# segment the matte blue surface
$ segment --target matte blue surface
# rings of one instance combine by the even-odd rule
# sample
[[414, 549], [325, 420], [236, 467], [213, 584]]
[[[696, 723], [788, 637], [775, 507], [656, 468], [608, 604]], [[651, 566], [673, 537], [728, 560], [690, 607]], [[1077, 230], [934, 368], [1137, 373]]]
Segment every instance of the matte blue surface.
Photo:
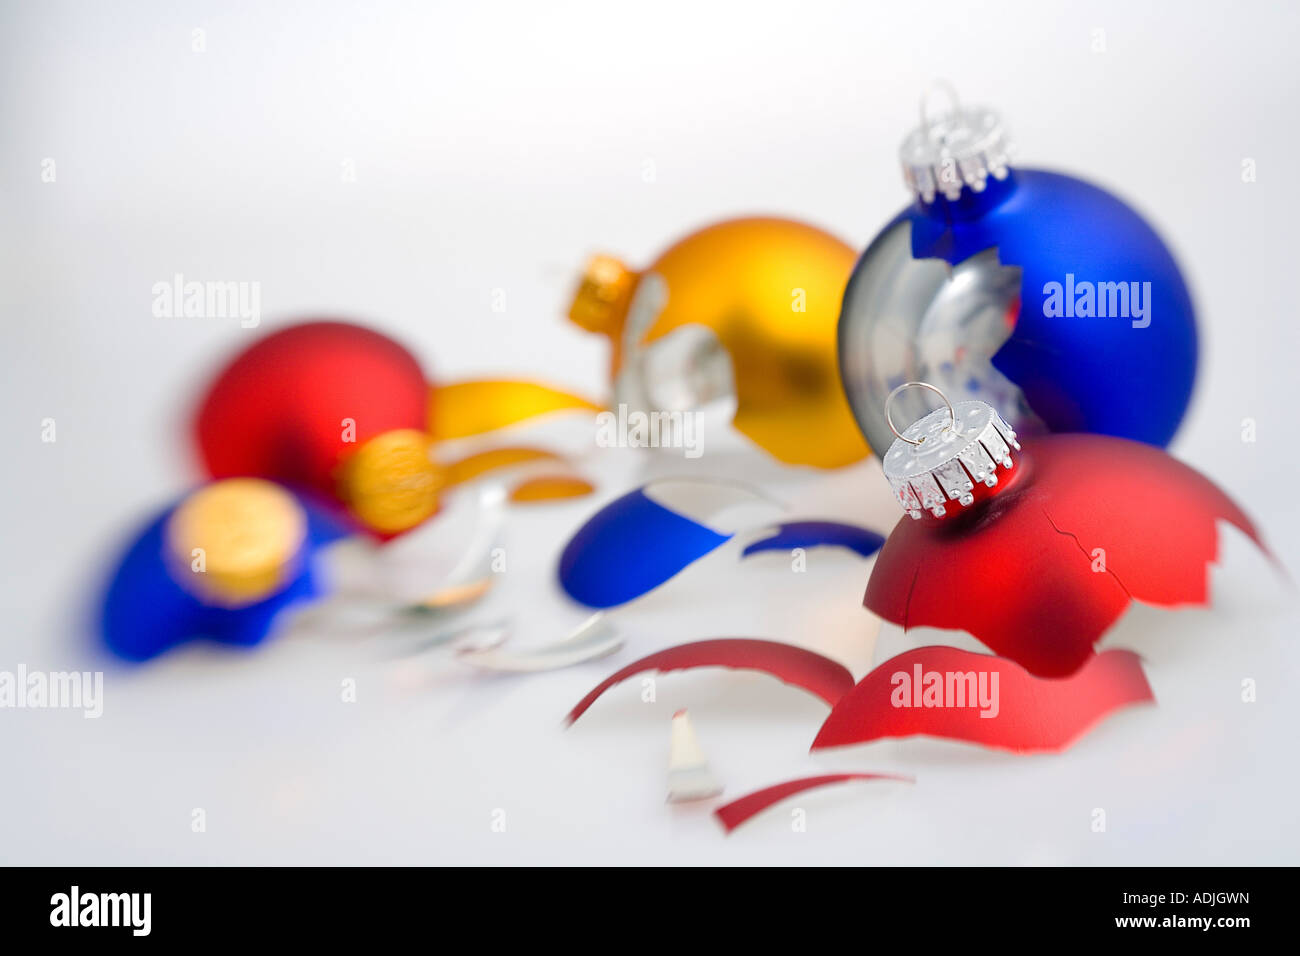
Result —
[[773, 535], [748, 544], [742, 552], [742, 558], [765, 551], [790, 551], [796, 548], [806, 549], [823, 546], [840, 546], [853, 551], [865, 558], [875, 554], [882, 546], [885, 540], [883, 536], [860, 526], [832, 521], [796, 521], [781, 524]]
[[[1147, 222], [1116, 196], [1081, 180], [1051, 172], [1018, 169], [1004, 182], [993, 181], [981, 195], [964, 190], [961, 199], [909, 206], [887, 228], [905, 220], [912, 224], [912, 251], [915, 258], [941, 258], [953, 264], [995, 246], [1001, 263], [1023, 269], [1021, 310], [1012, 336], [993, 358], [993, 364], [1022, 390], [1031, 408], [1054, 432], [1084, 431], [1126, 437], [1165, 447], [1173, 437], [1189, 404], [1197, 365], [1197, 329], [1190, 295], [1172, 254]], [[1046, 317], [1043, 313], [1045, 283], [1064, 282], [1068, 272], [1079, 282], [1151, 282], [1150, 327], [1136, 328], [1125, 318]]]
[[316, 598], [323, 591], [309, 559], [317, 548], [350, 532], [347, 528], [327, 513], [299, 499], [308, 517], [308, 534], [297, 560], [298, 570], [281, 591], [256, 604], [234, 609], [208, 606], [179, 586], [168, 567], [165, 551], [165, 525], [176, 507], [175, 503], [155, 518], [127, 549], [106, 591], [100, 614], [101, 633], [109, 649], [122, 658], [133, 661], [148, 660], [177, 645], [196, 638], [205, 638], [233, 645], [254, 646], [270, 633], [274, 617], [291, 604]]
[[639, 488], [604, 506], [584, 524], [564, 548], [559, 565], [560, 584], [575, 601], [594, 608], [606, 608], [622, 604], [652, 590], [693, 562], [727, 541], [732, 536], [720, 534], [653, 501]]

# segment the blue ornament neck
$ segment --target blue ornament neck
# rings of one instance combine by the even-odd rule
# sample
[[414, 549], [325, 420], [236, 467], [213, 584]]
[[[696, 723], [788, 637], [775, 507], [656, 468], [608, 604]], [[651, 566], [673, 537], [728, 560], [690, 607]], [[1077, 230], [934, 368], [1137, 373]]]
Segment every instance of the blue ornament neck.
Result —
[[949, 200], [937, 194], [933, 202], [927, 203], [918, 199], [916, 205], [926, 215], [942, 222], [952, 222], [969, 221], [981, 218], [1005, 201], [1016, 190], [1015, 171], [1008, 171], [1007, 177], [1001, 181], [990, 177], [984, 190], [979, 193], [965, 187], [957, 200]]

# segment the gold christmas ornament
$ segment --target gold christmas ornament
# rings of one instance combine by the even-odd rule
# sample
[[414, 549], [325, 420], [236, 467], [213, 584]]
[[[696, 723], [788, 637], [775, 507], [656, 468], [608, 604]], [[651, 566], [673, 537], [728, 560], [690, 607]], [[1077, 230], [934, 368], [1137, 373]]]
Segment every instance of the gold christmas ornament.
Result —
[[782, 462], [829, 468], [855, 463], [869, 452], [844, 396], [837, 359], [837, 322], [845, 286], [856, 259], [854, 250], [829, 234], [806, 224], [778, 218], [743, 218], [714, 224], [680, 239], [640, 274], [611, 256], [595, 256], [588, 265], [568, 315], [580, 327], [607, 335], [612, 345], [611, 375], [615, 402], [642, 411], [692, 411], [724, 398], [735, 401], [734, 427]]

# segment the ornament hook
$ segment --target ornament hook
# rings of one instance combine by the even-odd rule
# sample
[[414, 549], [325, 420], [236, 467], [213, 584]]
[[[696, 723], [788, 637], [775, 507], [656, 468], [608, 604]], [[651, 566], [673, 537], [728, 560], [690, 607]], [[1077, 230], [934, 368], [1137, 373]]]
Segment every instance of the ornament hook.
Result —
[[945, 93], [950, 102], [950, 114], [955, 115], [961, 111], [960, 100], [953, 84], [946, 80], [935, 80], [920, 97], [919, 108], [920, 126], [927, 140], [933, 141], [932, 133], [933, 127], [928, 109], [928, 105], [933, 95], [937, 92]]
[[911, 381], [903, 384], [892, 390], [885, 401], [885, 413], [887, 423], [892, 433], [899, 439], [912, 445], [917, 446], [921, 445], [925, 439], [913, 440], [905, 437], [895, 426], [891, 414], [891, 406], [897, 395], [906, 389], [914, 387], [927, 389], [932, 391], [940, 397], [948, 408], [951, 418], [951, 425], [944, 429], [957, 427], [955, 411], [948, 397], [937, 387], [925, 382]]

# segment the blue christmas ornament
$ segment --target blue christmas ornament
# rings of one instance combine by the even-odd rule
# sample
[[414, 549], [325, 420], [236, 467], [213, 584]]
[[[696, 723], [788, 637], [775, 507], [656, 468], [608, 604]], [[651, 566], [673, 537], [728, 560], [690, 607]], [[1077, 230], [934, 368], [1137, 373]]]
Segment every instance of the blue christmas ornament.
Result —
[[[1190, 400], [1197, 364], [1197, 333], [1191, 297], [1172, 254], [1149, 224], [1124, 202], [1100, 188], [1067, 175], [1010, 166], [1010, 147], [999, 116], [985, 109], [960, 107], [953, 95], [951, 110], [931, 118], [922, 104], [921, 124], [900, 149], [904, 175], [916, 198], [869, 244], [847, 286], [839, 324], [839, 363], [849, 402], [871, 447], [880, 456], [894, 440], [884, 412], [886, 398], [899, 384], [920, 380], [938, 385], [953, 401], [980, 400], [998, 407], [1016, 431], [1096, 432], [1164, 446], [1172, 439]], [[902, 420], [917, 420], [931, 410], [924, 393], [914, 389], [899, 396], [894, 413]]]
[[252, 479], [230, 479], [203, 486], [154, 518], [126, 549], [102, 599], [99, 626], [107, 648], [127, 661], [148, 660], [183, 642], [203, 638], [232, 645], [252, 646], [271, 634], [275, 620], [289, 606], [316, 598], [325, 590], [312, 556], [318, 548], [351, 532], [329, 514], [269, 482]]

